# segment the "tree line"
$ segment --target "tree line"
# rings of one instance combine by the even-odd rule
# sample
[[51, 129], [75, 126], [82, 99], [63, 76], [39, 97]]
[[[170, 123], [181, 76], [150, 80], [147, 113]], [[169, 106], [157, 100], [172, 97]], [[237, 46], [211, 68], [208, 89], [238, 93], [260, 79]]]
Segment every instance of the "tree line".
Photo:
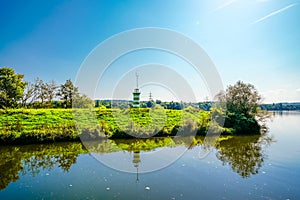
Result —
[[[101, 101], [99, 100], [95, 102], [84, 95], [79, 94], [78, 89], [74, 85], [70, 79], [65, 81], [65, 83], [58, 85], [53, 80], [49, 82], [45, 82], [39, 78], [37, 78], [32, 82], [23, 81], [24, 75], [22, 74], [16, 74], [13, 68], [3, 67], [0, 70], [0, 108], [14, 108], [18, 107], [41, 108], [62, 108], [81, 107], [98, 107], [102, 106], [109, 107], [119, 107], [118, 104], [127, 104], [129, 102], [119, 102], [115, 101], [115, 105], [111, 105], [111, 102]], [[227, 111], [237, 114], [243, 114], [246, 118], [256, 116], [259, 112], [259, 108], [261, 97], [253, 85], [243, 83], [242, 81], [238, 81], [235, 85], [229, 87], [222, 93], [218, 94], [218, 102], [222, 102], [227, 107]], [[187, 106], [198, 108], [209, 111], [214, 102], [192, 103], [164, 102], [164, 103], [159, 100], [154, 101], [152, 100], [147, 102], [141, 102], [141, 105], [145, 107], [151, 107], [159, 105], [167, 109], [175, 109], [179, 110]]]
[[[6, 67], [2, 67], [0, 70], [0, 109], [11, 108], [21, 108], [19, 107], [28, 108], [71, 108], [73, 103], [73, 107], [99, 107], [104, 106], [107, 108], [129, 108], [131, 105], [131, 101], [120, 101], [116, 100], [112, 102], [111, 100], [97, 100], [93, 101], [84, 95], [80, 95], [77, 88], [74, 85], [70, 79], [65, 81], [65, 83], [59, 85], [53, 80], [46, 82], [37, 77], [33, 82], [24, 81], [24, 75], [15, 73], [14, 69]], [[180, 110], [186, 107], [190, 106], [208, 111], [211, 106], [212, 102], [197, 103], [173, 102], [163, 102], [159, 100], [151, 100], [147, 101], [141, 101], [140, 108], [151, 108], [159, 105], [166, 109], [171, 109]]]
[[276, 111], [291, 111], [298, 110], [299, 112], [300, 108], [300, 102], [297, 102], [293, 103], [280, 103], [264, 104], [260, 105], [261, 109], [265, 110]]
[[14, 69], [7, 67], [2, 67], [0, 70], [0, 107], [1, 109], [22, 107], [27, 108], [65, 108], [78, 107], [85, 107], [85, 108], [94, 106], [94, 102], [85, 95], [81, 95], [70, 79], [66, 80], [64, 84], [57, 85], [54, 80], [46, 82], [39, 78], [37, 78], [32, 82], [24, 81], [24, 75], [15, 73]]

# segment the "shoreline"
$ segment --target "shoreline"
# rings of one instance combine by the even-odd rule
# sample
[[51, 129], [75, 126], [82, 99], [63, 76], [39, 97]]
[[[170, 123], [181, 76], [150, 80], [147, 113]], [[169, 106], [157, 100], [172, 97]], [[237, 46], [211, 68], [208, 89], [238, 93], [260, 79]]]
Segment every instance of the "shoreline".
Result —
[[[217, 124], [210, 121], [211, 112], [200, 110], [174, 110], [164, 109], [160, 110], [142, 109], [137, 110], [103, 109], [93, 109], [88, 111], [95, 113], [96, 119], [86, 113], [87, 109], [76, 110], [76, 114], [80, 113], [74, 121], [74, 114], [72, 109], [26, 109], [22, 108], [20, 109], [14, 109], [0, 110], [0, 145], [21, 144], [39, 144], [71, 141], [92, 140], [97, 138], [118, 139], [130, 139], [144, 137], [171, 137], [177, 135], [179, 130], [185, 135], [192, 135], [205, 136], [209, 127], [212, 126], [214, 130], [222, 135], [236, 135], [233, 128], [222, 127]], [[260, 133], [250, 133], [245, 132], [241, 135], [257, 135]], [[155, 120], [151, 121], [154, 116]], [[128, 119], [128, 111], [130, 116]], [[116, 120], [119, 120], [117, 124]], [[127, 133], [131, 133], [129, 136]]]

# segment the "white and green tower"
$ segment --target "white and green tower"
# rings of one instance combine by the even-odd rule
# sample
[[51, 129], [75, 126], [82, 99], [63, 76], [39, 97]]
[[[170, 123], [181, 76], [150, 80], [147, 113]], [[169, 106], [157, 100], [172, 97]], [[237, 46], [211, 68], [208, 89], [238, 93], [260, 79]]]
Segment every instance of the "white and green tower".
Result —
[[136, 72], [136, 89], [134, 89], [133, 96], [133, 102], [132, 107], [135, 108], [139, 108], [140, 106], [140, 94], [141, 94], [138, 87], [138, 75]]

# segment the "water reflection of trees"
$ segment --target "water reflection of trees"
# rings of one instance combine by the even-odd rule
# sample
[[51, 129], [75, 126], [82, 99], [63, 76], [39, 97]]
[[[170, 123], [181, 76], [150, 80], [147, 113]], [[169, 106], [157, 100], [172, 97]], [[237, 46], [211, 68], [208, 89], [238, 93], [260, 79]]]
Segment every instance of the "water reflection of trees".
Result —
[[180, 146], [185, 146], [189, 148], [191, 144], [195, 145], [200, 143], [201, 145], [202, 141], [203, 140], [197, 139], [197, 140], [193, 137], [152, 137], [154, 138], [150, 138], [144, 139], [146, 138], [132, 139], [117, 139], [113, 140], [103, 139], [96, 141], [85, 142], [84, 144], [86, 148], [87, 149], [91, 152], [102, 154], [115, 152], [122, 151], [134, 152], [135, 151], [151, 151], [157, 149], [157, 148], [170, 147], [170, 148]]
[[88, 149], [94, 152], [102, 154], [119, 151], [127, 151], [131, 152], [138, 151], [150, 151], [157, 148], [168, 147], [185, 146], [190, 149], [200, 146], [205, 149], [216, 149], [216, 156], [223, 164], [231, 166], [232, 170], [244, 178], [246, 178], [259, 173], [259, 170], [262, 166], [265, 156], [265, 149], [273, 140], [266, 132], [261, 135], [247, 136], [231, 136], [216, 138], [212, 137], [208, 139], [203, 137], [183, 137], [173, 138], [169, 137], [165, 138], [157, 138], [143, 139], [109, 140], [100, 142], [90, 143]]
[[216, 155], [219, 160], [222, 161], [223, 165], [227, 164], [231, 166], [232, 170], [237, 173], [244, 178], [247, 178], [251, 176], [259, 173], [259, 169], [261, 168], [264, 161], [265, 154], [264, 153], [265, 148], [274, 140], [266, 134], [262, 136], [239, 136], [231, 137], [227, 139], [218, 141], [216, 147], [217, 151]]
[[34, 176], [40, 172], [40, 170], [51, 170], [55, 166], [59, 167], [65, 171], [69, 171], [72, 164], [76, 163], [77, 157], [80, 153], [86, 152], [83, 148], [81, 143], [61, 143], [57, 144], [32, 145], [18, 146], [0, 146], [0, 190], [1, 190], [7, 187], [9, 183], [19, 180], [19, 173], [24, 174], [29, 173]]
[[[210, 143], [204, 143], [204, 137], [183, 137], [173, 138], [169, 137], [165, 138], [134, 139], [118, 140], [102, 140], [86, 143], [85, 146], [89, 151], [102, 154], [121, 151], [136, 152], [151, 151], [157, 148], [168, 147], [185, 146], [190, 149], [199, 146], [202, 148], [213, 148], [217, 149], [216, 156], [225, 165], [230, 165], [233, 171], [245, 178], [258, 173], [264, 161], [264, 147], [272, 142], [272, 139], [265, 134], [262, 136], [236, 136], [222, 137], [218, 139], [216, 144], [214, 142]], [[55, 166], [60, 168], [65, 171], [69, 171], [71, 165], [75, 163], [79, 154], [83, 153], [87, 153], [82, 144], [74, 143], [63, 143], [36, 145], [14, 146], [0, 146], [0, 190], [6, 188], [9, 183], [19, 180], [19, 174], [24, 174], [28, 173], [34, 176], [43, 170], [50, 170]]]

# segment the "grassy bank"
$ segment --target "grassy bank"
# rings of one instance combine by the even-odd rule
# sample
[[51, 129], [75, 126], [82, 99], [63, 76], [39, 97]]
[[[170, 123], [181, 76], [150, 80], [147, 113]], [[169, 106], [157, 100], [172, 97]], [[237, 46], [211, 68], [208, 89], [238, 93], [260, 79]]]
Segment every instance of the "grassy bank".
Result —
[[74, 140], [78, 139], [78, 135], [74, 124], [72, 110], [70, 109], [10, 109], [6, 110], [0, 110], [0, 139], [2, 143], [23, 143], [44, 142], [51, 141], [70, 140]]
[[210, 121], [211, 112], [193, 109], [191, 108], [183, 110], [153, 109], [128, 109], [124, 110], [118, 109], [102, 109], [98, 108], [90, 110], [79, 109], [75, 111], [71, 109], [14, 109], [0, 110], [0, 143], [4, 144], [13, 143], [34, 143], [60, 141], [75, 141], [80, 139], [78, 138], [92, 139], [100, 137], [115, 138], [145, 137], [156, 136], [162, 137], [190, 133], [201, 135], [205, 135], [209, 126], [216, 131], [221, 131], [225, 134], [234, 134], [234, 128], [221, 128], [216, 121]]

